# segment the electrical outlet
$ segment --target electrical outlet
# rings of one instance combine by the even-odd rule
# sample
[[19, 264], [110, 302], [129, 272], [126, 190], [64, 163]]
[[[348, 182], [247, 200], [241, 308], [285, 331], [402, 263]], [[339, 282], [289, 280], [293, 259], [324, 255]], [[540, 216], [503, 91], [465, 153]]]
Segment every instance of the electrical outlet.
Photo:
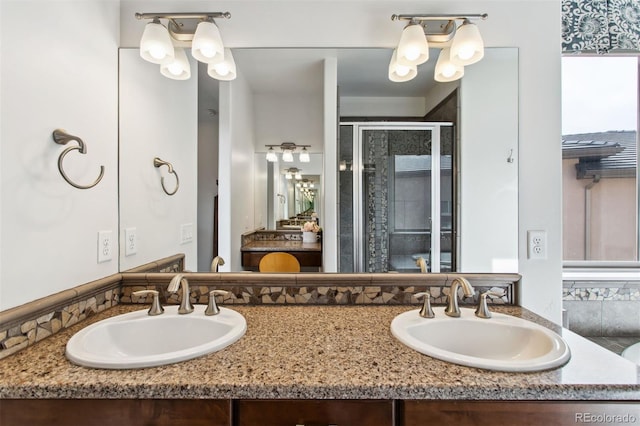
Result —
[[189, 243], [193, 241], [193, 226], [192, 222], [187, 224], [182, 224], [180, 227], [180, 244], [184, 244]]
[[106, 262], [112, 260], [112, 231], [98, 231], [98, 263]]
[[531, 230], [533, 231], [528, 231], [528, 259], [547, 259], [547, 240], [546, 231], [535, 231]]
[[125, 228], [125, 256], [133, 255], [137, 253], [137, 239], [136, 228]]

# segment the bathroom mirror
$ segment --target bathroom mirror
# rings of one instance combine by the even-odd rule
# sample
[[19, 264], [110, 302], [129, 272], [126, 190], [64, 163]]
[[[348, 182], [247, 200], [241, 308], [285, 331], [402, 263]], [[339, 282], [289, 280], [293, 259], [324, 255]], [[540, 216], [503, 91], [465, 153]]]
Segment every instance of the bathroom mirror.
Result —
[[[202, 217], [196, 214], [202, 205], [213, 206], [216, 188], [222, 195], [228, 182], [220, 182], [205, 195], [199, 194], [201, 186], [197, 174], [204, 170], [231, 167], [231, 175], [244, 193], [227, 193], [233, 203], [232, 211], [242, 223], [242, 230], [230, 237], [239, 241], [242, 233], [261, 227], [275, 229], [281, 195], [290, 199], [283, 192], [285, 186], [278, 176], [283, 172], [281, 160], [270, 170], [265, 158], [267, 144], [277, 145], [285, 141], [308, 145], [321, 165], [334, 160], [333, 171], [338, 172], [338, 159], [328, 159], [324, 153], [323, 98], [319, 95], [324, 89], [323, 58], [336, 58], [339, 103], [336, 116], [363, 117], [417, 117], [416, 110], [427, 114], [453, 91], [458, 90], [458, 123], [455, 131], [459, 160], [457, 196], [457, 245], [460, 255], [459, 272], [517, 272], [518, 80], [518, 52], [516, 48], [488, 48], [482, 61], [466, 68], [464, 79], [454, 83], [441, 84], [433, 82], [433, 68], [438, 51], [433, 52], [433, 59], [419, 68], [418, 78], [408, 83], [392, 83], [386, 78], [391, 49], [234, 49], [240, 77], [236, 81], [216, 83], [203, 72], [186, 81], [173, 81], [161, 76], [156, 67], [141, 60], [136, 49], [120, 49], [120, 108], [136, 119], [136, 138], [145, 150], [155, 146], [155, 154], [148, 150], [138, 162], [129, 157], [141, 154], [124, 147], [130, 122], [120, 124], [120, 170], [121, 176], [120, 213], [121, 239], [126, 229], [136, 228], [138, 253], [126, 256], [125, 245], [121, 240], [121, 271], [174, 253], [186, 253], [187, 269], [205, 271], [208, 260], [196, 261], [202, 243], [213, 244], [211, 234], [200, 234], [201, 227], [213, 229], [213, 213]], [[204, 150], [198, 144], [198, 136], [206, 127], [211, 147], [228, 136], [229, 128], [221, 125], [235, 122], [238, 126], [231, 129], [245, 145], [233, 147], [234, 164], [228, 165], [216, 158], [198, 158]], [[168, 182], [172, 177], [150, 165], [154, 155], [173, 162], [180, 179], [180, 189], [173, 197], [163, 193], [159, 183], [162, 176]], [[197, 93], [205, 87], [236, 96], [251, 100], [251, 104], [235, 102], [229, 107], [221, 102], [219, 108], [201, 103], [203, 99], [217, 99], [219, 93]], [[326, 167], [322, 167], [316, 175], [320, 183], [319, 193], [336, 190], [324, 185]], [[313, 207], [324, 212], [323, 196], [316, 194]], [[280, 184], [280, 191], [269, 189], [268, 176]], [[142, 207], [152, 213], [153, 221], [145, 220]], [[149, 114], [160, 106], [163, 110], [158, 117]], [[145, 188], [137, 188], [135, 182], [142, 182]], [[192, 60], [192, 71], [199, 68]], [[160, 252], [149, 249], [162, 246]], [[324, 231], [338, 233], [337, 228]]]

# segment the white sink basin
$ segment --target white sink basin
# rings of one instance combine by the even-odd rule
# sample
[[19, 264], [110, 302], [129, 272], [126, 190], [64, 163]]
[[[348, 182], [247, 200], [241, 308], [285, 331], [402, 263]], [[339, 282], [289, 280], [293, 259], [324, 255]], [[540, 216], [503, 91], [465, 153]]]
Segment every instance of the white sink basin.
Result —
[[529, 372], [549, 369], [564, 365], [570, 358], [570, 350], [567, 344], [559, 335], [548, 329], [532, 322], [511, 316], [493, 312], [491, 319], [482, 319], [475, 316], [473, 309], [461, 309], [462, 313], [460, 318], [452, 318], [444, 315], [444, 307], [433, 308], [436, 318], [426, 319], [419, 316], [419, 310], [408, 311], [395, 317], [391, 324], [391, 332], [400, 342], [417, 351], [438, 359], [462, 365], [492, 370], [511, 372]]
[[189, 314], [181, 315], [177, 313], [178, 306], [166, 306], [163, 315], [149, 316], [146, 309], [108, 318], [84, 328], [72, 336], [66, 347], [66, 356], [73, 363], [89, 367], [111, 369], [126, 369], [150, 367], [178, 362], [191, 359], [223, 349], [241, 338], [246, 332], [246, 319], [236, 311], [220, 307], [220, 314], [212, 316], [204, 315], [205, 306], [196, 306], [196, 310]]

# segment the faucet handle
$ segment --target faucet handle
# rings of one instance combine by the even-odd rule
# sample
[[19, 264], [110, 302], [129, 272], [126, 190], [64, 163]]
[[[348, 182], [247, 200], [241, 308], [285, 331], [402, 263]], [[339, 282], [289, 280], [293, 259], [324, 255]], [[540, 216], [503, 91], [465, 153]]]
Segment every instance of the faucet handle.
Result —
[[162, 314], [164, 310], [159, 301], [159, 292], [156, 290], [142, 290], [131, 293], [134, 296], [145, 296], [151, 294], [153, 297], [152, 303], [148, 313], [149, 316], [154, 316]]
[[209, 292], [209, 302], [207, 307], [205, 311], [205, 315], [210, 316], [219, 314], [220, 310], [215, 300], [215, 295], [225, 295], [229, 293], [228, 291], [220, 290], [213, 290]]
[[419, 315], [424, 318], [434, 318], [435, 316], [430, 304], [430, 296], [431, 296], [429, 292], [420, 292], [413, 295], [417, 298], [423, 297], [424, 302], [422, 307], [419, 312]]
[[485, 292], [480, 295], [478, 305], [476, 311], [475, 309], [475, 314], [477, 317], [487, 319], [492, 317], [491, 311], [489, 309], [487, 303], [487, 297], [488, 295], [501, 297], [503, 294], [490, 290]]

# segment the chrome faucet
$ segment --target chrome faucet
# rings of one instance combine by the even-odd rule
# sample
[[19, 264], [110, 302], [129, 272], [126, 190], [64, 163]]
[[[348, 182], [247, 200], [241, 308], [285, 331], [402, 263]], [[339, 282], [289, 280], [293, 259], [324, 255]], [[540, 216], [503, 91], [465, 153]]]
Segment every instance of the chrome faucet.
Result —
[[178, 291], [181, 284], [182, 287], [182, 294], [181, 303], [178, 312], [180, 314], [187, 314], [193, 312], [194, 308], [190, 301], [190, 292], [189, 285], [187, 280], [183, 274], [179, 273], [174, 276], [171, 280], [167, 289], [168, 292], [174, 293]]
[[225, 262], [223, 258], [219, 256], [215, 256], [212, 261], [210, 269], [211, 272], [218, 272], [218, 267], [221, 266], [225, 265]]
[[445, 314], [451, 317], [460, 317], [461, 313], [458, 304], [458, 299], [457, 294], [458, 288], [462, 286], [463, 292], [466, 297], [472, 297], [474, 294], [474, 289], [471, 285], [464, 277], [458, 277], [453, 280], [451, 285], [450, 292], [447, 299], [447, 306], [445, 309]]

